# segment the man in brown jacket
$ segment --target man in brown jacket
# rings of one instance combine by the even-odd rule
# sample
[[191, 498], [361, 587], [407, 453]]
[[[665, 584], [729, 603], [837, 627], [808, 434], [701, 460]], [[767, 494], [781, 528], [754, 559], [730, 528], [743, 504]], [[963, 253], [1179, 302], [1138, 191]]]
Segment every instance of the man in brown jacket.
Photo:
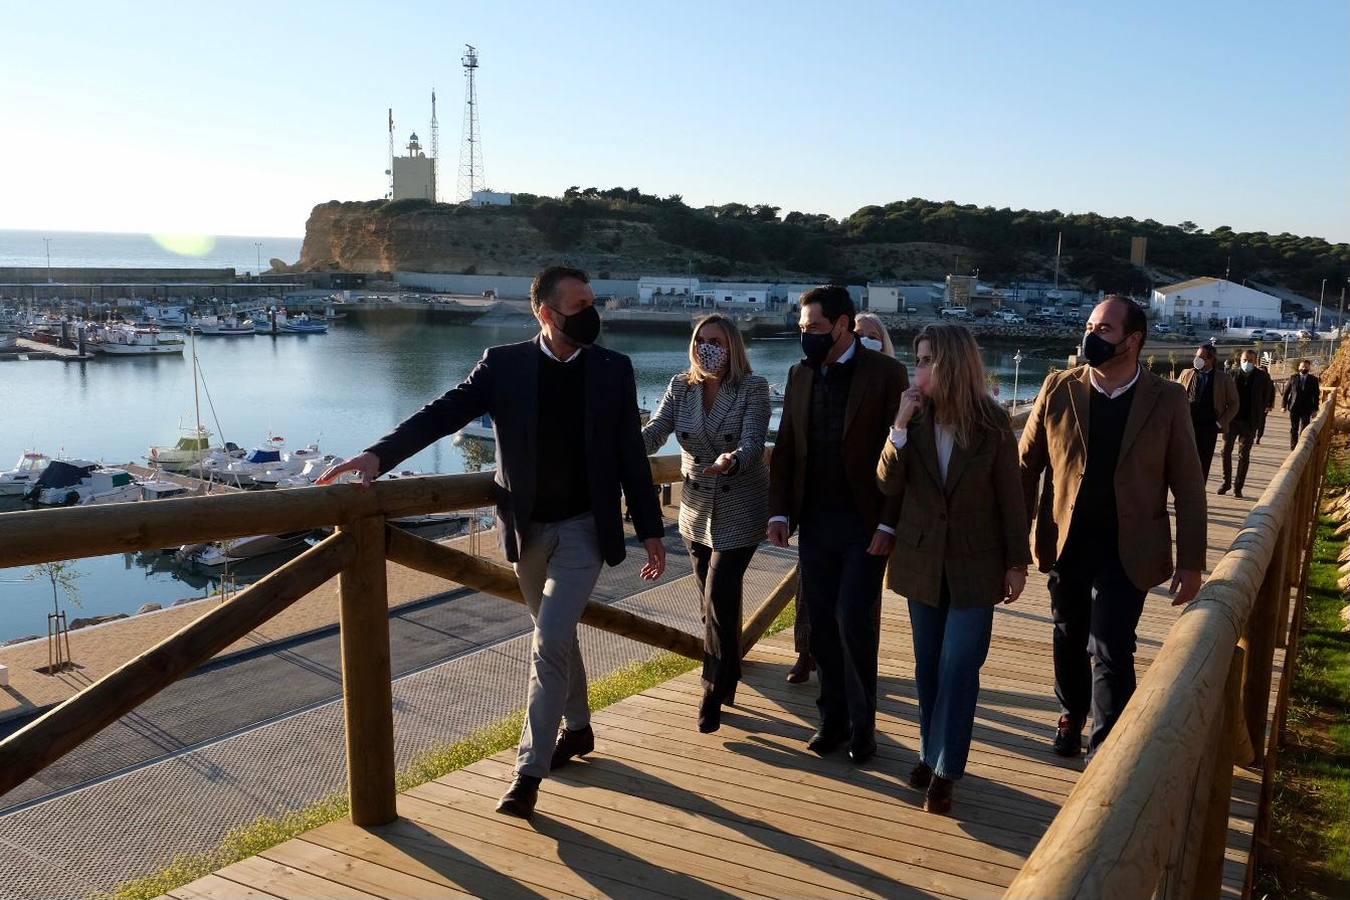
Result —
[[894, 530], [882, 524], [898, 519], [899, 497], [889, 501], [880, 491], [875, 478], [877, 460], [889, 436], [906, 382], [903, 365], [889, 356], [863, 347], [854, 333], [855, 305], [844, 286], [831, 285], [812, 289], [801, 295], [799, 325], [805, 359], [790, 369], [777, 441], [770, 463], [770, 517], [766, 535], [777, 546], [786, 547], [791, 531], [799, 528], [800, 591], [810, 619], [810, 646], [818, 671], [820, 724], [807, 747], [823, 755], [848, 741], [851, 760], [860, 765], [876, 753], [874, 733], [878, 662], [881, 583], [888, 557], [894, 545]]
[[[1093, 750], [1104, 741], [1135, 689], [1135, 633], [1147, 590], [1171, 577], [1175, 606], [1191, 601], [1200, 585], [1206, 550], [1206, 500], [1186, 392], [1140, 367], [1138, 361], [1148, 324], [1141, 309], [1126, 297], [1108, 296], [1091, 312], [1081, 352], [1088, 364], [1046, 378], [1019, 443], [1023, 486], [1028, 511], [1035, 517], [1042, 473], [1053, 476], [1053, 528], [1037, 528], [1037, 553], [1042, 570], [1048, 568], [1053, 620], [1056, 693], [1062, 708], [1053, 748], [1062, 756], [1077, 756], [1082, 750], [1081, 734], [1090, 709], [1094, 723], [1089, 745]], [[1167, 500], [1169, 489], [1175, 501], [1177, 524], [1177, 564], [1174, 572]]]
[[1199, 459], [1204, 477], [1207, 482], [1218, 435], [1226, 432], [1230, 422], [1239, 410], [1239, 397], [1233, 377], [1217, 364], [1217, 354], [1214, 345], [1204, 343], [1197, 348], [1192, 367], [1179, 375], [1178, 382], [1186, 391]]

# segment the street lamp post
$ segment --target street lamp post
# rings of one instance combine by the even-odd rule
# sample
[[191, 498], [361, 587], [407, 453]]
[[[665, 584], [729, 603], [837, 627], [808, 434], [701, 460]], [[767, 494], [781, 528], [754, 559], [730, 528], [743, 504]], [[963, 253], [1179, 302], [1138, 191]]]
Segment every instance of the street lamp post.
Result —
[[49, 284], [52, 283], [51, 270], [50, 242], [51, 238], [48, 237], [43, 237], [46, 251], [47, 275], [47, 280]]
[[262, 242], [254, 241], [257, 258], [257, 269], [256, 274], [260, 276], [261, 274], [260, 249], [261, 251]]
[[1019, 348], [1013, 357], [1015, 366], [1012, 408], [1015, 412], [1018, 404], [1018, 390], [1020, 371], [1020, 364], [1024, 358]]

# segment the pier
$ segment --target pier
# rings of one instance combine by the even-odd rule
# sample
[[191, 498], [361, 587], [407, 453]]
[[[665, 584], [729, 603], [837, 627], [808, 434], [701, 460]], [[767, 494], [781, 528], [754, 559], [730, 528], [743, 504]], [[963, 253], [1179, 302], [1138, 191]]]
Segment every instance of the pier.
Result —
[[[351, 815], [169, 892], [168, 897], [712, 897], [1121, 897], [1244, 896], [1261, 839], [1288, 698], [1284, 656], [1295, 646], [1333, 407], [1328, 402], [1292, 454], [1283, 450], [1283, 416], [1271, 414], [1268, 440], [1254, 450], [1249, 483], [1256, 500], [1210, 495], [1209, 577], [1194, 604], [1175, 610], [1163, 590], [1152, 591], [1139, 627], [1140, 687], [1113, 736], [1088, 766], [1050, 753], [1056, 708], [1051, 681], [1051, 628], [1044, 576], [1033, 574], [1019, 602], [999, 608], [976, 721], [970, 768], [949, 817], [926, 815], [920, 794], [904, 783], [918, 743], [908, 618], [900, 601], [887, 594], [883, 610], [877, 758], [861, 768], [804, 751], [815, 720], [815, 685], [787, 686], [782, 677], [795, 657], [788, 634], [760, 637], [796, 591], [793, 573], [758, 579], [746, 598], [746, 677], [717, 734], [701, 735], [692, 727], [699, 689], [695, 673], [650, 688], [596, 713], [597, 752], [546, 781], [532, 823], [496, 816], [491, 809], [510, 775], [513, 752], [497, 754], [400, 794], [394, 791], [395, 737], [407, 726], [390, 691], [387, 561], [520, 603], [510, 571], [492, 562], [383, 528], [384, 517], [476, 507], [491, 497], [488, 475], [436, 476], [378, 484], [365, 493], [346, 486], [162, 501], [133, 512], [116, 507], [0, 514], [0, 566], [25, 565], [68, 552], [73, 535], [88, 555], [290, 528], [339, 524], [336, 535], [90, 685], [0, 744], [0, 794], [13, 790], [67, 752], [340, 572], [343, 703]], [[699, 640], [644, 610], [592, 603], [583, 621], [597, 630], [691, 658], [700, 656]], [[242, 761], [184, 777], [251, 790]], [[137, 801], [111, 784], [87, 797], [120, 809]], [[678, 480], [678, 457], [653, 458], [654, 483]], [[319, 729], [308, 737], [339, 753], [340, 735]], [[279, 773], [303, 783], [307, 773], [300, 767]], [[41, 876], [30, 851], [23, 870]]]

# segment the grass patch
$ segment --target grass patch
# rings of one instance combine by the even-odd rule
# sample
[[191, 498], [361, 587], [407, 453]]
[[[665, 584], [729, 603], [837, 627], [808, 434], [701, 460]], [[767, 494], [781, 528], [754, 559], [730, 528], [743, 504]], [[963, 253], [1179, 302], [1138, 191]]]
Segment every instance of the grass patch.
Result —
[[[248, 858], [327, 823], [344, 818], [351, 814], [346, 794], [334, 794], [302, 808], [276, 816], [265, 816], [229, 832], [219, 845], [212, 850], [178, 856], [163, 869], [119, 884], [112, 892], [94, 894], [91, 900], [149, 900], [240, 860]], [[431, 748], [417, 755], [396, 777], [396, 789], [403, 792], [517, 745], [525, 716], [522, 708], [456, 742]], [[649, 660], [631, 663], [591, 682], [589, 692], [591, 709], [598, 710], [694, 669], [699, 662], [665, 652]], [[765, 633], [767, 637], [795, 624], [795, 608], [790, 603]]]
[[[1273, 785], [1271, 845], [1261, 861], [1255, 884], [1255, 895], [1286, 898], [1336, 898], [1350, 896], [1350, 686], [1350, 633], [1345, 632], [1338, 612], [1347, 600], [1338, 585], [1338, 556], [1346, 542], [1334, 536], [1335, 523], [1323, 516], [1319, 522], [1310, 570], [1296, 676], [1290, 699], [1287, 745], [1280, 758]], [[1327, 487], [1350, 486], [1350, 469], [1345, 448], [1337, 448], [1328, 466]]]

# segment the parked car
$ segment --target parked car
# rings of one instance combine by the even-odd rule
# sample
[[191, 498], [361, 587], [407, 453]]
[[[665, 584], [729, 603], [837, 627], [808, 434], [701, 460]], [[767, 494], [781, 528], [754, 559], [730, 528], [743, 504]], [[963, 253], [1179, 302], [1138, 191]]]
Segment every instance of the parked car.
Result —
[[1060, 319], [1062, 316], [1060, 310], [1054, 307], [1047, 306], [1040, 309], [1040, 314], [1043, 318], [1050, 319]]
[[1297, 340], [1302, 341], [1311, 341], [1315, 338], [1311, 330], [1300, 330], [1297, 335]]
[[945, 307], [940, 310], [940, 315], [944, 317], [963, 319], [970, 318], [969, 310], [965, 307]]
[[1173, 328], [1171, 326], [1164, 323], [1159, 323], [1154, 325], [1154, 332], [1158, 334], [1168, 334], [1173, 332]]
[[1003, 311], [995, 315], [999, 320], [1006, 324], [1021, 324], [1026, 321], [1021, 315], [1008, 311]]
[[1249, 338], [1254, 341], [1267, 339], [1267, 332], [1262, 329], [1255, 329], [1249, 334]]

